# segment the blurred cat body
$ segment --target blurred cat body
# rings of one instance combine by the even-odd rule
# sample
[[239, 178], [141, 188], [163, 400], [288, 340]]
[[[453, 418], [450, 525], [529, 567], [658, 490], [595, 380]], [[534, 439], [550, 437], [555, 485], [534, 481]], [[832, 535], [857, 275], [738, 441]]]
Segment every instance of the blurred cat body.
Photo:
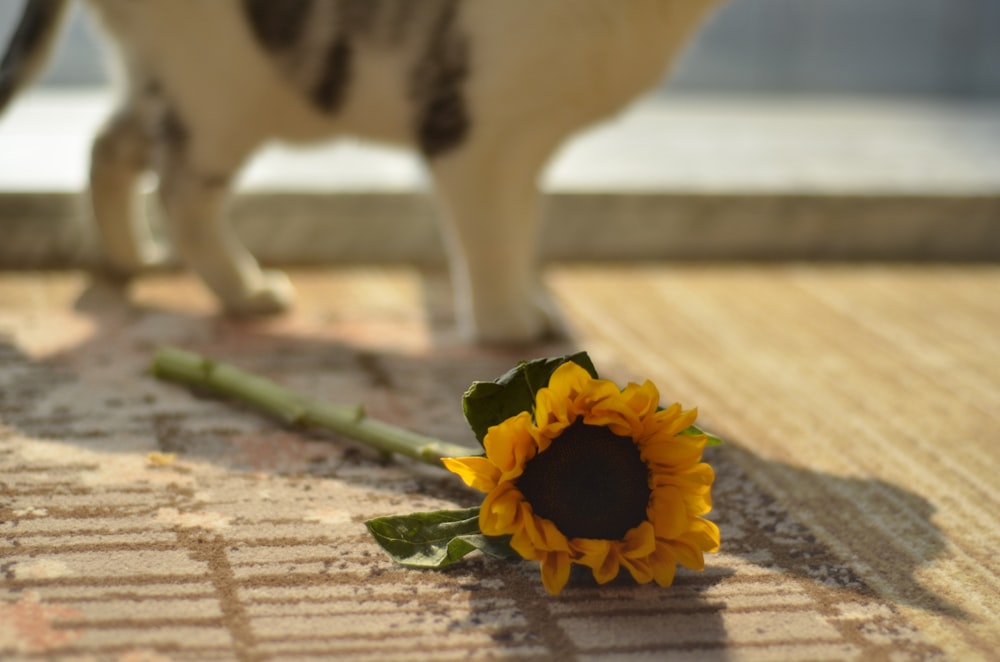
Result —
[[[93, 207], [109, 267], [132, 274], [164, 258], [137, 209], [139, 176], [154, 169], [174, 245], [182, 260], [197, 272], [231, 314], [267, 314], [289, 306], [293, 292], [283, 273], [261, 269], [225, 223], [224, 210], [236, 172], [261, 145], [273, 140], [302, 143], [346, 135], [415, 148], [426, 158], [443, 218], [459, 324], [467, 335], [482, 341], [530, 341], [548, 332], [553, 321], [535, 270], [540, 199], [536, 180], [551, 155], [571, 134], [616, 112], [657, 83], [686, 40], [718, 0], [90, 0], [89, 4], [117, 48], [124, 83], [118, 107], [93, 144], [90, 184]], [[0, 69], [0, 108], [42, 65], [66, 8], [66, 0], [31, 0]]]

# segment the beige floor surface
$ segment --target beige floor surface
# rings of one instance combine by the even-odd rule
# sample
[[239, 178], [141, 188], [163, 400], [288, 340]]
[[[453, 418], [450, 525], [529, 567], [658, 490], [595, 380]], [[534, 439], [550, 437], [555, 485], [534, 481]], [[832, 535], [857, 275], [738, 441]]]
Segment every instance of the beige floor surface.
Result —
[[[531, 348], [483, 350], [460, 345], [451, 334], [447, 286], [442, 276], [402, 268], [294, 271], [301, 302], [292, 315], [242, 324], [220, 319], [200, 285], [185, 275], [143, 278], [127, 293], [78, 273], [11, 273], [0, 275], [0, 657], [7, 659], [437, 659], [462, 658], [680, 660], [996, 659], [1000, 644], [1000, 445], [1000, 266], [757, 265], [601, 266], [552, 266], [546, 280], [565, 317], [571, 340]], [[618, 581], [603, 588], [577, 574], [558, 599], [545, 595], [533, 564], [474, 559], [446, 573], [396, 568], [367, 537], [361, 521], [374, 515], [475, 504], [478, 497], [441, 472], [404, 461], [387, 462], [334, 435], [285, 428], [240, 406], [155, 381], [144, 372], [152, 350], [161, 343], [175, 344], [237, 363], [322, 398], [362, 402], [374, 416], [458, 443], [471, 444], [458, 401], [470, 380], [494, 378], [519, 358], [586, 348], [606, 375], [620, 381], [651, 378], [666, 397], [700, 409], [703, 423], [730, 442], [706, 454], [717, 470], [714, 517], [723, 531], [723, 547], [703, 573], [682, 572], [670, 590]], [[179, 454], [175, 463], [158, 467], [147, 460], [152, 450]]]

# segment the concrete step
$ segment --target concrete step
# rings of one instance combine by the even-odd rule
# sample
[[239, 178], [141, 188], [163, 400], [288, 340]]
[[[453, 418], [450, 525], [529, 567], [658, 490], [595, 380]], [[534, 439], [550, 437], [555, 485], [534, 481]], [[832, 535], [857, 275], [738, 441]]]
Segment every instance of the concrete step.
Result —
[[[543, 259], [793, 259], [1000, 260], [1000, 101], [960, 102], [906, 99], [675, 97], [655, 96], [568, 143], [551, 163], [541, 182], [548, 199]], [[232, 219], [251, 249], [266, 262], [315, 263], [334, 261], [437, 261], [443, 255], [427, 195], [430, 182], [420, 161], [407, 152], [347, 140], [301, 149], [276, 144], [263, 149], [241, 174]], [[17, 101], [0, 123], [0, 267], [87, 265], [97, 258], [84, 195], [89, 142], [113, 104], [108, 91], [32, 92]]]

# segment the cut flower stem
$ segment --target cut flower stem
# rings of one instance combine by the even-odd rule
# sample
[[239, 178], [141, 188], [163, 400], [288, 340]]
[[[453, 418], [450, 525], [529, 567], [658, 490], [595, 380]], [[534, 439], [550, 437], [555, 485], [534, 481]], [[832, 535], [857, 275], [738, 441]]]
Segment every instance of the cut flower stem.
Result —
[[303, 395], [277, 383], [226, 363], [216, 361], [192, 352], [164, 346], [155, 352], [152, 363], [152, 373], [156, 378], [182, 383], [239, 400], [275, 417], [289, 425], [327, 429], [351, 438], [384, 453], [402, 455], [444, 469], [441, 458], [468, 455], [472, 449], [423, 435], [368, 417], [361, 406], [329, 403]]

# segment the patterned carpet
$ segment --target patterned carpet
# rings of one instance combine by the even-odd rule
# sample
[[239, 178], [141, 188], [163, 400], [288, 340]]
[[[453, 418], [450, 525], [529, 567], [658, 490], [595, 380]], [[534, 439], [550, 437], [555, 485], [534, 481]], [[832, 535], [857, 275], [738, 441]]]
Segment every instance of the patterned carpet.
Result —
[[[7, 660], [530, 659], [699, 660], [1000, 660], [1000, 483], [1000, 268], [993, 266], [744, 266], [552, 267], [547, 278], [573, 340], [521, 350], [475, 350], [451, 339], [447, 286], [441, 275], [398, 269], [315, 270], [292, 273], [301, 297], [295, 313], [279, 319], [243, 324], [219, 319], [202, 287], [186, 276], [154, 276], [134, 284], [129, 294], [76, 273], [0, 274], [0, 658]], [[712, 518], [721, 526], [723, 543], [702, 573], [681, 571], [669, 590], [619, 580], [602, 587], [578, 573], [558, 598], [544, 593], [536, 564], [473, 557], [443, 573], [396, 567], [368, 537], [362, 522], [372, 516], [477, 504], [480, 497], [443, 472], [404, 460], [388, 460], [331, 434], [288, 429], [239, 405], [153, 380], [146, 371], [152, 350], [161, 343], [175, 344], [238, 364], [320, 398], [363, 403], [370, 415], [457, 443], [475, 444], [462, 419], [459, 398], [471, 380], [494, 378], [521, 358], [587, 348], [607, 378], [656, 381], [665, 398], [700, 408], [702, 423], [730, 442], [705, 454], [717, 471]]]

